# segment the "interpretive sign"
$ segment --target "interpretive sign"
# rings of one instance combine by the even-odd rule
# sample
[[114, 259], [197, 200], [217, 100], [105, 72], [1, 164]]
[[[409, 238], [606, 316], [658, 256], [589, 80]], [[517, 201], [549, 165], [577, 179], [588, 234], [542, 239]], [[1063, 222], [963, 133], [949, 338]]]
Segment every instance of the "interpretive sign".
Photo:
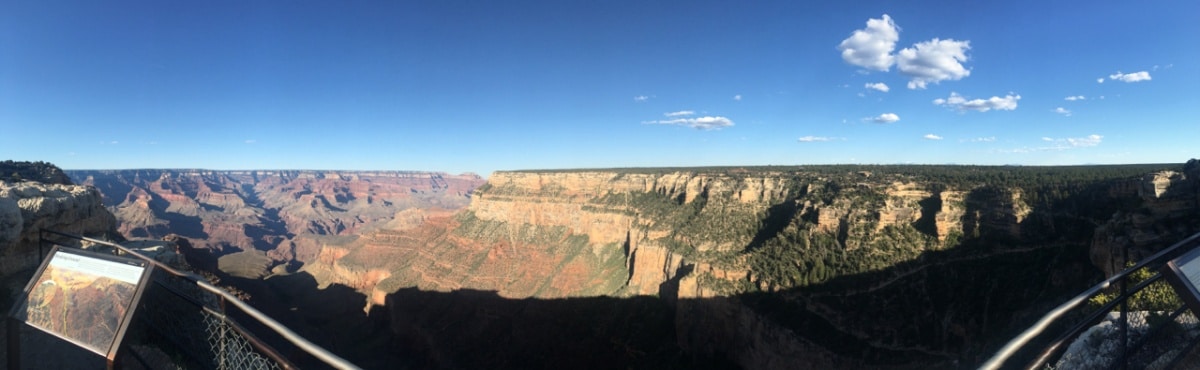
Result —
[[1168, 262], [1161, 271], [1163, 275], [1173, 287], [1178, 295], [1182, 298], [1193, 312], [1200, 312], [1200, 277], [1200, 248], [1196, 248]]
[[151, 269], [147, 262], [79, 250], [60, 248], [56, 246], [49, 254], [25, 290], [25, 294], [9, 314], [11, 318], [111, 359], [120, 343]]

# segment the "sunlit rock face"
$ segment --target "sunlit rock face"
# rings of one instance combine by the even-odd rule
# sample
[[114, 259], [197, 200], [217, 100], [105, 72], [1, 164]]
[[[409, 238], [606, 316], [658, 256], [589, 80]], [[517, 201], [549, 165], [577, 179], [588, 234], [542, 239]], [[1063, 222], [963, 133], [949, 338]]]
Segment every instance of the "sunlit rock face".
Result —
[[1128, 263], [1150, 256], [1159, 250], [1200, 231], [1200, 161], [1193, 159], [1186, 164], [1182, 171], [1160, 171], [1144, 175], [1136, 184], [1139, 204], [1114, 214], [1112, 218], [1097, 228], [1091, 250], [1091, 260], [1109, 276], [1124, 269]]
[[0, 182], [0, 275], [7, 276], [13, 272], [31, 268], [37, 265], [39, 230], [48, 229], [91, 236], [98, 236], [110, 233], [114, 230], [116, 223], [114, 216], [105, 209], [101, 200], [101, 194], [93, 188], [75, 185], [47, 184], [32, 182]]

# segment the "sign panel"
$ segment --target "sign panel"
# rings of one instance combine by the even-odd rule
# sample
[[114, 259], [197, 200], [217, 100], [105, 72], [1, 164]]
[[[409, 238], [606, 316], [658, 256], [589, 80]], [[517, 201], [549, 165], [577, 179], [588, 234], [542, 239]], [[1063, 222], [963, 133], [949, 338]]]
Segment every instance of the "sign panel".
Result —
[[41, 330], [83, 347], [106, 357], [124, 332], [123, 328], [140, 292], [140, 284], [149, 269], [146, 262], [73, 250], [55, 248], [49, 255], [48, 259], [29, 286], [24, 300], [15, 306], [11, 316]]
[[1190, 308], [1194, 312], [1200, 312], [1200, 248], [1188, 252], [1179, 257], [1168, 262], [1161, 271], [1166, 280], [1172, 285], [1176, 292]]

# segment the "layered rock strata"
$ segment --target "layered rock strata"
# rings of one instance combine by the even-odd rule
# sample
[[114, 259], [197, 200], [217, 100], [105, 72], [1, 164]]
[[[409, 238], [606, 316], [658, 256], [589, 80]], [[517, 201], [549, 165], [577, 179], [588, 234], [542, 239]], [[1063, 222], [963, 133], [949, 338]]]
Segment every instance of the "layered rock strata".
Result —
[[[389, 222], [405, 210], [439, 208], [455, 209], [467, 206], [469, 193], [484, 180], [474, 174], [454, 175], [431, 172], [383, 171], [222, 171], [200, 170], [74, 170], [66, 172], [79, 183], [96, 187], [105, 195], [105, 205], [120, 219], [119, 232], [130, 237], [161, 238], [172, 233], [185, 237], [198, 252], [192, 254], [198, 266], [215, 265], [217, 259], [230, 254], [240, 255], [227, 260], [227, 265], [240, 267], [242, 275], [266, 275], [269, 270], [249, 271], [246, 267], [261, 265], [267, 269], [279, 265], [311, 263], [319, 252], [315, 250], [324, 236], [352, 236]], [[264, 254], [273, 262], [263, 265], [258, 263]]]

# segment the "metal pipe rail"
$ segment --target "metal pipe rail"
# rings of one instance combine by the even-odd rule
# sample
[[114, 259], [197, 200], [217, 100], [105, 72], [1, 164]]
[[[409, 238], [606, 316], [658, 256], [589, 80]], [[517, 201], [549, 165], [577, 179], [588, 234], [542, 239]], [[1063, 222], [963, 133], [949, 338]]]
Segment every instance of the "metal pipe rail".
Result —
[[[1140, 261], [1133, 266], [1101, 282], [1058, 306], [1046, 314], [1033, 325], [1011, 340], [991, 357], [988, 361], [981, 365], [979, 369], [998, 369], [1006, 363], [1011, 357], [1037, 337], [1043, 334], [1046, 329], [1069, 311], [1076, 308], [1089, 299], [1115, 283], [1124, 280], [1133, 272], [1151, 265], [1162, 264], [1188, 250], [1184, 247], [1193, 247], [1200, 242], [1200, 233], [1197, 233], [1151, 256]], [[1062, 341], [1058, 342], [1043, 351], [1035, 362], [1029, 367], [1032, 368], [1048, 360], [1052, 353], [1061, 347]], [[1063, 337], [1071, 337], [1072, 332]], [[1086, 328], [1086, 324], [1078, 326]], [[1119, 300], [1127, 298], [1123, 296]]]
[[309, 341], [288, 328], [222, 289], [213, 285], [198, 275], [188, 272], [182, 272], [128, 248], [115, 243], [83, 236], [44, 229], [40, 232], [108, 246], [147, 262], [172, 275], [188, 280], [203, 290], [216, 295], [221, 298], [223, 302], [231, 303], [243, 312], [274, 331], [282, 337], [304, 351], [331, 366], [340, 369], [360, 369], [359, 367], [348, 361]]

